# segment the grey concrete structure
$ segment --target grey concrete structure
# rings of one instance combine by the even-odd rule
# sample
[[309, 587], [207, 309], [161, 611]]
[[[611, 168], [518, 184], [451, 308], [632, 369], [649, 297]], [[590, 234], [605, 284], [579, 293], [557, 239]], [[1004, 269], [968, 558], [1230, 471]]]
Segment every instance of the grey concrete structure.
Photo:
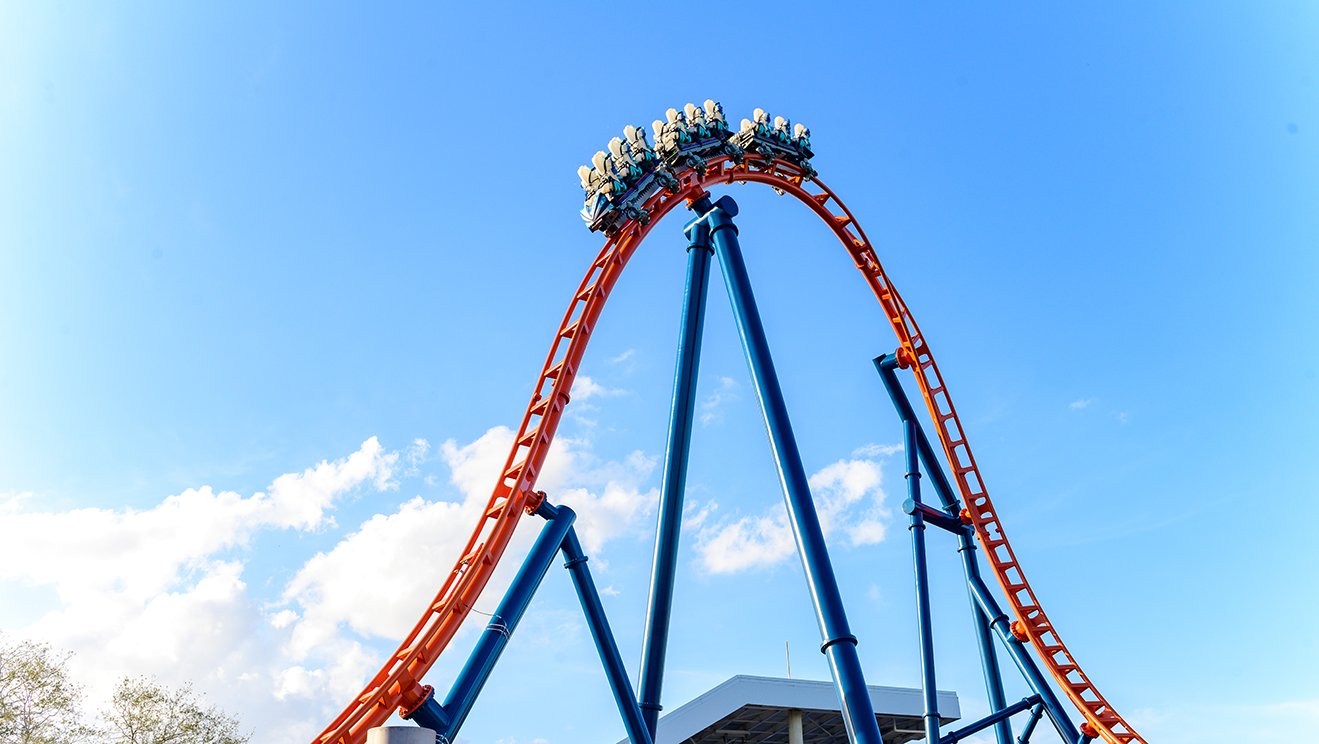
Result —
[[[774, 678], [738, 675], [661, 717], [656, 744], [837, 744], [846, 744], [847, 738], [833, 682]], [[871, 685], [867, 688], [885, 744], [902, 744], [923, 739], [921, 691], [917, 689]], [[960, 707], [956, 692], [939, 691], [938, 702], [942, 725], [960, 719]], [[796, 728], [798, 713], [800, 718], [800, 740]]]
[[404, 727], [379, 727], [371, 729], [367, 732], [367, 744], [436, 744], [436, 732], [432, 730], [413, 725]]

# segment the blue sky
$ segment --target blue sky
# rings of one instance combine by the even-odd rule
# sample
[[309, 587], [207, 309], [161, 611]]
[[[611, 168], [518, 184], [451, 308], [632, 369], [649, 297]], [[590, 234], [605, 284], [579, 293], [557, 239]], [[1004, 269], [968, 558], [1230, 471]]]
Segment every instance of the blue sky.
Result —
[[[963, 10], [761, 3], [716, 11], [617, 5], [406, 5], [360, 10], [344, 5], [7, 4], [0, 12], [0, 632], [66, 647], [94, 700], [121, 673], [192, 682], [257, 729], [256, 742], [309, 741], [416, 620], [487, 494], [566, 302], [601, 242], [580, 225], [576, 168], [628, 123], [645, 124], [671, 106], [716, 97], [735, 121], [758, 105], [811, 126], [818, 170], [855, 212], [934, 347], [1018, 556], [1063, 636], [1109, 699], [1152, 741], [1274, 740], [1319, 723], [1315, 641], [1313, 419], [1318, 410], [1319, 166], [1319, 18], [1310, 4], [1132, 4]], [[897, 426], [868, 360], [896, 343], [848, 259], [805, 208], [757, 187], [736, 187], [743, 242], [807, 465], [839, 525], [876, 519], [885, 533], [830, 535], [869, 682], [913, 686], [918, 677]], [[827, 677], [796, 559], [776, 548], [782, 499], [719, 278], [712, 287], [666, 704], [674, 706], [736, 673], [782, 674], [787, 640], [796, 676]], [[625, 658], [637, 664], [683, 271], [680, 216], [657, 227], [623, 278], [593, 340], [546, 486], [583, 512], [583, 528]], [[566, 578], [554, 569], [463, 732], [471, 742], [616, 742], [621, 731]], [[958, 690], [967, 716], [985, 711], [955, 553], [933, 542], [940, 686]], [[462, 663], [457, 653], [432, 672], [438, 688]]]

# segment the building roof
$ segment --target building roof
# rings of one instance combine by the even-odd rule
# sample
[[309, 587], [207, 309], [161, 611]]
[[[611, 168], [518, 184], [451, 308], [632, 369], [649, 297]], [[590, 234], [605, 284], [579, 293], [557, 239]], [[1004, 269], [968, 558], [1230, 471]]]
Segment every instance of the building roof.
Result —
[[[848, 741], [834, 684], [830, 682], [737, 675], [660, 718], [656, 744], [787, 744], [787, 711], [803, 710], [804, 744], [831, 744]], [[882, 686], [867, 686], [885, 744], [899, 744], [924, 738], [921, 718], [923, 714], [922, 693], [917, 689]], [[959, 702], [955, 692], [939, 691], [937, 698], [942, 724], [950, 723], [960, 717]]]

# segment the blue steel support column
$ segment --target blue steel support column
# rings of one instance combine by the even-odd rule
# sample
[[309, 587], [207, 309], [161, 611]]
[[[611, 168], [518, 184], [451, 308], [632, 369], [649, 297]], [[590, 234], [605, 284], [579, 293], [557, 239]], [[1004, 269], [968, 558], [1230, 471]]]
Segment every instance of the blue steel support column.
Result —
[[1035, 728], [1043, 714], [1043, 703], [1035, 705], [1021, 735], [1018, 739], [1016, 744], [1028, 744]]
[[442, 705], [437, 705], [432, 697], [407, 718], [422, 726], [436, 730], [440, 742], [452, 742], [546, 573], [571, 529], [576, 514], [564, 507], [553, 507], [545, 503], [538, 512], [548, 520], [509, 587]]
[[769, 435], [773, 456], [778, 466], [789, 518], [804, 566], [809, 591], [823, 636], [822, 651], [826, 656], [838, 690], [840, 706], [850, 741], [856, 744], [883, 744], [856, 650], [857, 639], [851, 633], [840, 594], [778, 380], [732, 220], [737, 213], [737, 204], [725, 195], [707, 213], [711, 236], [720, 264]]
[[629, 740], [633, 744], [652, 744], [652, 738], [646, 727], [632, 687], [597, 591], [586, 564], [588, 559], [583, 552], [575, 532], [570, 529], [565, 537], [562, 548], [565, 558], [565, 566], [570, 572], [618, 708], [623, 719]]
[[954, 744], [974, 734], [1000, 720], [1004, 719], [1033, 706], [1039, 707], [1039, 695], [1033, 695], [1020, 701], [988, 715], [974, 722], [947, 734], [939, 739], [939, 744]]
[[1033, 692], [1040, 697], [1047, 713], [1064, 742], [1079, 742], [1081, 734], [1069, 718], [1053, 690], [1019, 640], [1012, 633], [1007, 618], [983, 581], [978, 578], [969, 582], [972, 595], [990, 621], [991, 627], [997, 634]]
[[[988, 619], [977, 603], [970, 589], [971, 582], [981, 580], [975, 546], [970, 528], [958, 532], [959, 552], [968, 583], [974, 626], [982, 663], [982, 670], [991, 709], [1000, 710], [1006, 706], [1006, 698]], [[946, 511], [956, 515], [959, 510], [959, 503], [953, 493], [942, 466], [923, 430], [916, 425], [917, 448], [921, 461], [930, 477], [941, 503]], [[894, 353], [873, 360], [888, 393], [903, 422], [917, 423], [915, 412], [894, 371], [898, 365]], [[1005, 718], [994, 725], [996, 744], [1013, 744], [1011, 725]]]
[[[939, 742], [940, 717], [938, 711], [935, 666], [927, 569], [924, 519], [920, 510], [912, 508], [909, 512], [909, 529], [911, 536], [915, 576], [923, 692], [925, 741], [930, 742]], [[909, 500], [915, 505], [921, 504], [920, 487], [920, 474], [916, 441], [917, 434], [915, 421], [904, 421], [904, 439], [906, 459], [906, 477]]]
[[[640, 706], [646, 727], [653, 740], [661, 707], [661, 692], [670, 618], [687, 468], [709, 274], [710, 257], [713, 251], [709, 243], [709, 228], [699, 216], [687, 226], [685, 231], [689, 239], [687, 275], [676, 365], [662, 489], [658, 510], [656, 540], [640, 671]], [[692, 206], [703, 213], [710, 208], [708, 197], [703, 197]]]

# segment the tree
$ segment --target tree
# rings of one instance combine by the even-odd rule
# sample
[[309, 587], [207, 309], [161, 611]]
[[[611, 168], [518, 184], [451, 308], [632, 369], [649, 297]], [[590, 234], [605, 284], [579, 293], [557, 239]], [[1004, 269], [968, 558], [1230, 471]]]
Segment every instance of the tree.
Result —
[[154, 680], [142, 677], [126, 677], [119, 682], [111, 699], [110, 708], [104, 711], [104, 719], [108, 728], [101, 733], [110, 742], [120, 744], [246, 744], [251, 736], [240, 734], [240, 721], [212, 705], [205, 705], [189, 685], [178, 689], [169, 689]]
[[12, 642], [0, 637], [0, 744], [73, 744], [84, 740], [93, 732], [82, 722], [82, 689], [69, 678], [67, 667], [69, 655], [56, 653], [47, 644], [28, 641]]

